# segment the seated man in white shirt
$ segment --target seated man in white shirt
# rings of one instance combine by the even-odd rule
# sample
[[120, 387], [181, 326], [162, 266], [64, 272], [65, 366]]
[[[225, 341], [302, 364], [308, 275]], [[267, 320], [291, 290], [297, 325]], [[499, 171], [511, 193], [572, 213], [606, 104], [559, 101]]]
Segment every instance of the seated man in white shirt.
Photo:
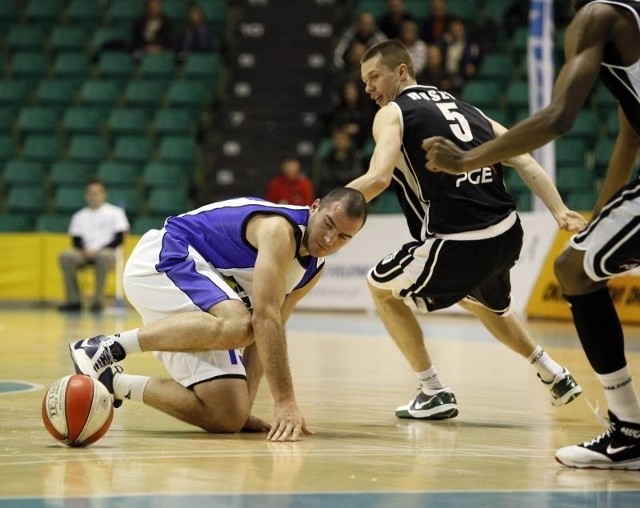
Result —
[[95, 290], [91, 310], [97, 312], [102, 311], [105, 284], [107, 273], [115, 265], [116, 253], [116, 248], [123, 243], [124, 235], [129, 229], [129, 224], [125, 213], [122, 208], [106, 202], [107, 193], [105, 184], [99, 180], [90, 180], [85, 187], [85, 198], [88, 206], [84, 207], [73, 215], [69, 227], [69, 232], [73, 242], [73, 247], [62, 252], [60, 256], [60, 264], [64, 279], [66, 302], [58, 308], [62, 311], [77, 311], [81, 309], [80, 294], [77, 277], [78, 269], [90, 265], [95, 268]]

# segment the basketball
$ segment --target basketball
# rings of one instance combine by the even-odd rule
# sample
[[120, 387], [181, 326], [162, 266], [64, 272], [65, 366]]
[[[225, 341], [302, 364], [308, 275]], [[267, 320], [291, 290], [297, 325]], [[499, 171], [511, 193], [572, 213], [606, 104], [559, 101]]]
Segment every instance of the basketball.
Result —
[[105, 434], [111, 425], [114, 409], [111, 395], [105, 386], [97, 380], [85, 375], [74, 374], [59, 379], [51, 385], [44, 397], [42, 404], [42, 417], [45, 428], [56, 439], [72, 447], [86, 446], [96, 442]]

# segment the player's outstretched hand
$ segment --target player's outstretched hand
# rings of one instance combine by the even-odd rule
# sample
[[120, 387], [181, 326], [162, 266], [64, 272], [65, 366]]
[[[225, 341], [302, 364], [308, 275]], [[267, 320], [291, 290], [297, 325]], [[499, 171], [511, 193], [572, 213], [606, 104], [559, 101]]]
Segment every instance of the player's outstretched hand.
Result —
[[275, 404], [274, 411], [274, 422], [267, 437], [268, 440], [281, 442], [286, 441], [299, 441], [302, 434], [309, 435], [314, 434], [306, 426], [303, 415], [298, 408], [295, 402], [282, 402]]
[[435, 172], [445, 172], [451, 174], [458, 174], [465, 171], [462, 165], [462, 156], [464, 153], [454, 142], [442, 137], [437, 136], [422, 140], [422, 147], [426, 154], [426, 160], [425, 167], [429, 170]]
[[575, 211], [571, 210], [566, 210], [559, 213], [555, 218], [561, 230], [565, 230], [571, 232], [577, 233], [581, 231], [586, 227], [587, 223], [586, 219], [579, 213]]
[[242, 432], [266, 432], [270, 430], [272, 426], [268, 422], [252, 415], [250, 415], [242, 429]]

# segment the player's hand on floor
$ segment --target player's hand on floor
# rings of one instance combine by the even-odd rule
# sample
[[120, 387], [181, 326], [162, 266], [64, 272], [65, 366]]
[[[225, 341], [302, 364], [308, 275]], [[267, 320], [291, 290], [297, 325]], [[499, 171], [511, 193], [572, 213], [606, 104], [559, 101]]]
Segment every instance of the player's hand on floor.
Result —
[[242, 432], [268, 432], [271, 428], [271, 424], [262, 419], [252, 415], [250, 415], [247, 420], [242, 429]]
[[274, 412], [274, 421], [267, 437], [268, 440], [281, 442], [286, 441], [299, 441], [302, 435], [311, 435], [314, 433], [307, 428], [302, 414], [294, 402], [283, 402], [275, 405]]

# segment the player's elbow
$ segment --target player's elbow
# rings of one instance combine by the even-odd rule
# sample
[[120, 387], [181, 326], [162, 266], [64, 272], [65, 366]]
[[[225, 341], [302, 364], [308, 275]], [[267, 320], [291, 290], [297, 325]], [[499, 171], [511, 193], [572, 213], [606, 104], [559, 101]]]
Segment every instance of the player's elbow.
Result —
[[548, 110], [547, 122], [546, 129], [556, 137], [560, 137], [568, 134], [571, 130], [575, 121], [576, 115], [562, 108], [554, 108], [550, 107]]

